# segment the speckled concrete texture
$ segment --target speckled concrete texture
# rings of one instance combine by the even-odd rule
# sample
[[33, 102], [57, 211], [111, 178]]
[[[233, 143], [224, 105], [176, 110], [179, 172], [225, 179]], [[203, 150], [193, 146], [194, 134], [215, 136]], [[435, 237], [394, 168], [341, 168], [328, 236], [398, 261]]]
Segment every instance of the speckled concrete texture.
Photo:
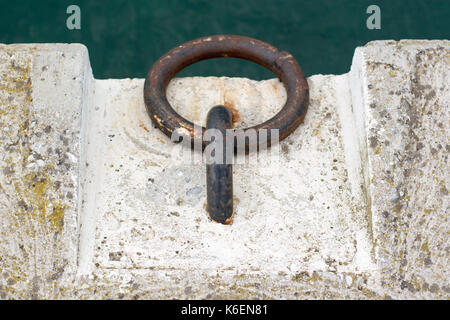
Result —
[[450, 227], [448, 222], [449, 206], [448, 187], [450, 181], [448, 159], [450, 135], [449, 131], [450, 71], [450, 43], [446, 41], [419, 41], [405, 40], [400, 42], [388, 41], [376, 41], [356, 50], [351, 73], [361, 85], [361, 94], [355, 90], [354, 101], [362, 100], [354, 105], [357, 122], [361, 125], [360, 139], [364, 169], [365, 183], [370, 215], [372, 220], [373, 240], [378, 267], [382, 277], [380, 281], [384, 291], [395, 297], [448, 298], [450, 293], [449, 274], [449, 237]]
[[[110, 80], [97, 82], [96, 95], [100, 96], [97, 113], [103, 121], [97, 121], [96, 129], [103, 132], [98, 136], [91, 135], [92, 145], [104, 146], [101, 150], [97, 148], [88, 153], [88, 167], [94, 166], [94, 172], [89, 175], [93, 190], [97, 191], [96, 209], [91, 212], [96, 217], [88, 220], [98, 222], [95, 232], [88, 231], [80, 233], [84, 243], [80, 248], [80, 273], [89, 275], [93, 273], [102, 278], [117, 274], [116, 270], [177, 270], [181, 275], [189, 271], [219, 272], [229, 270], [237, 274], [284, 275], [292, 278], [305, 271], [318, 272], [362, 273], [374, 270], [365, 204], [362, 198], [352, 196], [346, 169], [342, 138], [339, 133], [340, 123], [333, 83], [338, 80], [331, 76], [314, 76], [310, 81], [312, 100], [310, 110], [304, 124], [284, 142], [247, 164], [235, 164], [234, 169], [234, 195], [236, 204], [235, 215], [231, 227], [211, 222], [204, 208], [206, 196], [204, 163], [188, 163], [183, 155], [184, 147], [173, 143], [152, 125], [146, 112], [142, 96], [143, 80]], [[246, 125], [240, 120], [236, 126], [248, 125], [250, 121], [259, 122], [273, 115], [282, 105], [286, 98], [284, 88], [277, 79], [258, 82], [245, 79], [211, 78], [189, 78], [174, 80], [168, 90], [169, 101], [183, 114], [190, 115], [191, 120], [201, 122], [195, 115], [205, 114], [209, 108], [225, 99], [241, 114], [247, 114]], [[233, 92], [235, 96], [217, 94], [216, 88], [225, 88]], [[188, 112], [195, 107], [196, 112]]]
[[[405, 41], [372, 42], [356, 50], [350, 73], [343, 75], [317, 75], [309, 78], [310, 107], [303, 124], [275, 148], [234, 166], [234, 192], [236, 207], [232, 225], [224, 226], [211, 221], [205, 211], [205, 165], [181, 145], [174, 144], [153, 126], [145, 111], [142, 79], [93, 80], [86, 48], [81, 45], [18, 45], [0, 46], [0, 291], [0, 299], [163, 299], [322, 299], [449, 298], [448, 200], [449, 82], [450, 46], [448, 41]], [[282, 107], [287, 95], [278, 79], [256, 81], [240, 78], [176, 78], [170, 83], [167, 94], [171, 104], [182, 116], [203, 125], [208, 109], [217, 104], [225, 104], [239, 117], [236, 127], [246, 127], [268, 119]]]
[[78, 164], [81, 153], [80, 135], [81, 131], [81, 114], [88, 100], [86, 91], [90, 86], [92, 77], [86, 48], [80, 45], [0, 45], [0, 262], [0, 298], [51, 298], [59, 289], [59, 283], [73, 277], [76, 268], [79, 237], [78, 219], [79, 203], [79, 182], [80, 172]]

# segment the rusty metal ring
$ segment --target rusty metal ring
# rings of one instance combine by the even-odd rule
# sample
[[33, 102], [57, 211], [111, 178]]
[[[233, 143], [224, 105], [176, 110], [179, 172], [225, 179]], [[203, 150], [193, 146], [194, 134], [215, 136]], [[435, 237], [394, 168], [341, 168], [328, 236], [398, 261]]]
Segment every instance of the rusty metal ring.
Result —
[[[220, 57], [231, 57], [249, 60], [261, 65], [275, 73], [284, 85], [287, 93], [287, 101], [281, 110], [272, 118], [258, 125], [244, 129], [244, 133], [251, 129], [258, 131], [262, 129], [267, 129], [269, 134], [271, 129], [279, 129], [279, 140], [284, 139], [301, 124], [307, 111], [309, 100], [309, 88], [303, 72], [297, 62], [291, 54], [280, 50], [262, 41], [247, 37], [232, 35], [217, 35], [215, 36], [205, 37], [187, 42], [171, 50], [163, 56], [153, 65], [146, 78], [144, 88], [144, 98], [147, 111], [156, 127], [170, 138], [173, 132], [179, 129], [185, 129], [191, 137], [191, 146], [194, 146], [195, 139], [201, 139], [203, 148], [208, 144], [202, 137], [206, 129], [194, 130], [194, 123], [180, 116], [170, 105], [166, 97], [166, 90], [170, 81], [179, 71], [192, 64], [202, 60]], [[270, 137], [267, 137], [267, 146], [270, 147]], [[246, 150], [248, 150], [248, 140], [246, 140]]]

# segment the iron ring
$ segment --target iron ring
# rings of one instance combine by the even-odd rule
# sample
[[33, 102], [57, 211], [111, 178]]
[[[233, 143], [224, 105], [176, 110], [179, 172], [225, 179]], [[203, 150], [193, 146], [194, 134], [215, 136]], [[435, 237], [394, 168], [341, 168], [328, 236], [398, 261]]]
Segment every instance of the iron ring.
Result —
[[[159, 59], [152, 67], [145, 80], [144, 89], [144, 99], [147, 111], [154, 125], [170, 138], [177, 129], [184, 129], [189, 133], [191, 140], [191, 146], [194, 146], [195, 139], [201, 139], [203, 148], [208, 144], [202, 137], [206, 129], [202, 126], [202, 130], [194, 130], [194, 123], [179, 115], [170, 105], [166, 96], [166, 89], [171, 79], [180, 71], [190, 65], [202, 60], [220, 57], [228, 57], [239, 58], [252, 61], [272, 71], [282, 81], [287, 93], [287, 100], [282, 109], [270, 119], [258, 125], [244, 129], [244, 133], [251, 129], [258, 131], [262, 129], [279, 129], [279, 141], [284, 139], [301, 124], [306, 114], [309, 102], [309, 87], [304, 74], [299, 65], [292, 55], [276, 48], [262, 41], [247, 37], [232, 35], [217, 35], [197, 39], [185, 43], [171, 50]], [[270, 139], [267, 137], [267, 146], [270, 147]], [[248, 150], [248, 143], [246, 139], [246, 150]]]

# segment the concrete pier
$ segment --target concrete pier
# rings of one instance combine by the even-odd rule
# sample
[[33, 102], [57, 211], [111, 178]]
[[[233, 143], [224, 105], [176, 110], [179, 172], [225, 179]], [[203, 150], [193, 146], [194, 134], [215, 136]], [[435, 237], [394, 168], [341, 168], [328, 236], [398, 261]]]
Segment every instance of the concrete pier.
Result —
[[[87, 48], [77, 44], [0, 45], [0, 299], [325, 299], [446, 299], [450, 298], [449, 253], [449, 164], [450, 41], [403, 40], [399, 41], [375, 41], [356, 49], [349, 73], [341, 75], [315, 75], [309, 78], [310, 106], [304, 122], [296, 131], [269, 152], [256, 155], [257, 160], [233, 165], [235, 213], [232, 226], [213, 223], [205, 210], [206, 192], [205, 165], [185, 161], [182, 146], [174, 143], [153, 126], [146, 112], [143, 97], [143, 79], [97, 80], [93, 78]], [[208, 110], [215, 105], [227, 105], [239, 115], [238, 128], [257, 124], [275, 115], [284, 104], [286, 93], [278, 79], [259, 81], [241, 78], [195, 77], [172, 79], [167, 94], [170, 103], [181, 115], [204, 126]]]

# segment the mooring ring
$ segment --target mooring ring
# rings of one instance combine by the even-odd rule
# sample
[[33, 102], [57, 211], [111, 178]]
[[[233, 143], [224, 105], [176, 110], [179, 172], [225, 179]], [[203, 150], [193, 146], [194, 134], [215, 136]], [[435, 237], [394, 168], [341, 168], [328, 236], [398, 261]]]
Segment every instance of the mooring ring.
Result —
[[[287, 101], [281, 110], [269, 120], [255, 126], [243, 129], [244, 133], [248, 130], [255, 130], [266, 129], [269, 134], [271, 129], [279, 129], [279, 141], [284, 139], [301, 124], [307, 111], [309, 100], [309, 88], [304, 74], [299, 65], [292, 55], [276, 48], [262, 41], [247, 37], [232, 35], [217, 35], [197, 39], [185, 43], [171, 50], [163, 56], [153, 65], [146, 78], [144, 88], [144, 98], [147, 111], [154, 125], [171, 139], [173, 132], [181, 129], [190, 135], [192, 148], [195, 141], [202, 141], [203, 149], [209, 143], [202, 138], [206, 129], [202, 126], [202, 130], [194, 130], [194, 123], [179, 115], [170, 105], [166, 96], [166, 89], [171, 79], [180, 71], [190, 65], [202, 60], [220, 57], [229, 57], [245, 59], [261, 65], [275, 73], [284, 85], [287, 93]], [[268, 136], [266, 143], [269, 148], [271, 140]], [[245, 147], [248, 151], [248, 142], [246, 138]]]

